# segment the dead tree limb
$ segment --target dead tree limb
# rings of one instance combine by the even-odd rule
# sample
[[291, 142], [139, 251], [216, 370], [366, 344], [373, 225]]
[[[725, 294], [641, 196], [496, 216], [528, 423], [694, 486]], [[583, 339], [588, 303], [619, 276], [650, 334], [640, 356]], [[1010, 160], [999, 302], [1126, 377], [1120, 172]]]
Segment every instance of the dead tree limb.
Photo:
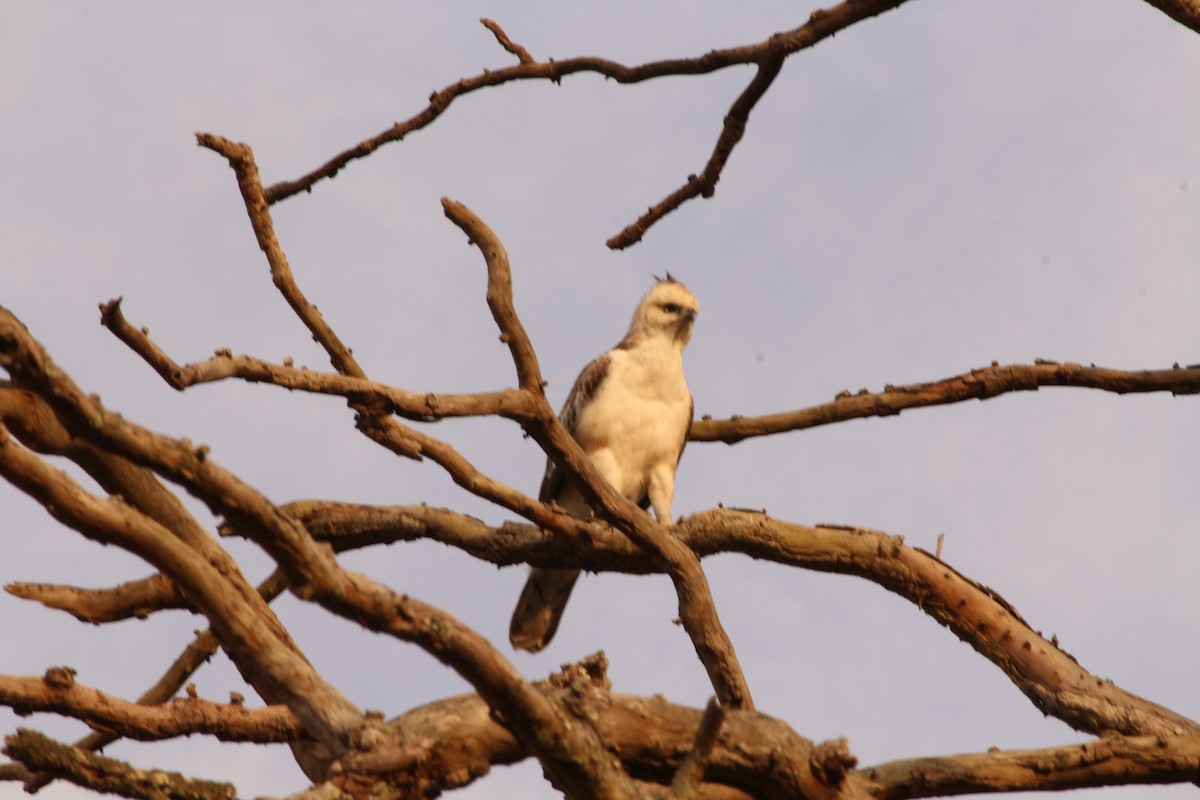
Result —
[[693, 423], [689, 436], [690, 441], [718, 441], [733, 444], [752, 437], [776, 434], [861, 418], [897, 415], [907, 409], [950, 404], [971, 400], [984, 400], [1007, 393], [1038, 390], [1041, 386], [1070, 386], [1096, 389], [1119, 394], [1134, 393], [1168, 392], [1174, 395], [1200, 394], [1200, 364], [1160, 370], [1128, 371], [1076, 364], [1037, 360], [1033, 365], [992, 365], [945, 379], [909, 385], [887, 385], [882, 392], [873, 393], [865, 389], [853, 394], [843, 390], [832, 402], [793, 411], [753, 417], [736, 416], [719, 421], [707, 416]]

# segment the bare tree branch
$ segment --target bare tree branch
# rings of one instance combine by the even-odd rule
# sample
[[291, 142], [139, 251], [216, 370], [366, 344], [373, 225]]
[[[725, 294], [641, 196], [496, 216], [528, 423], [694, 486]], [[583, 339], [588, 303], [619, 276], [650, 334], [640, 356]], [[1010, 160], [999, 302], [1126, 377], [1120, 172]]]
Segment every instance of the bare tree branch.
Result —
[[521, 421], [526, 431], [578, 486], [590, 506], [663, 564], [675, 587], [679, 603], [680, 616], [721, 702], [736, 708], [754, 708], [749, 688], [728, 635], [721, 625], [706, 577], [695, 554], [665, 533], [665, 528], [612, 488], [560, 421], [546, 399], [533, 351], [513, 306], [511, 273], [505, 248], [486, 225], [463, 204], [444, 199], [447, 216], [462, 227], [472, 241], [483, 251], [488, 271], [488, 298], [498, 325], [508, 341], [522, 382], [522, 389], [536, 405], [536, 412]]
[[[790, 566], [865, 578], [907, 599], [999, 667], [1044, 712], [1080, 730], [1098, 735], [1113, 730], [1128, 735], [1173, 735], [1200, 732], [1200, 724], [1124, 690], [1086, 671], [1075, 659], [1036, 631], [996, 592], [972, 580], [925, 551], [905, 545], [902, 538], [862, 528], [800, 525], [746, 510], [716, 509], [691, 515], [671, 529], [672, 537], [701, 557], [721, 553], [737, 553]], [[283, 508], [299, 516], [314, 535], [331, 542], [338, 549], [428, 537], [499, 565], [525, 562], [540, 566], [642, 574], [664, 570], [663, 565], [646, 559], [638, 547], [599, 523], [575, 540], [547, 536], [533, 527], [509, 523], [495, 529], [478, 520], [441, 509], [422, 507], [376, 507], [303, 500]]]
[[1200, 34], [1200, 0], [1145, 0], [1151, 5], [1181, 24]]
[[725, 709], [713, 697], [707, 705], [696, 732], [693, 747], [677, 771], [671, 783], [671, 796], [683, 800], [690, 800], [695, 797], [702, 781], [706, 764], [710, 757], [725, 717]]
[[786, 55], [780, 48], [782, 37], [776, 36], [768, 40], [768, 53], [760, 63], [752, 81], [735, 101], [724, 118], [722, 131], [713, 152], [700, 175], [689, 175], [685, 184], [651, 207], [635, 221], [607, 240], [606, 245], [611, 249], [624, 249], [640, 241], [649, 227], [687, 201], [698, 196], [708, 199], [714, 195], [717, 183], [734, 148], [743, 137], [750, 112], [770, 87], [782, 68]]
[[1108, 786], [1193, 782], [1200, 780], [1200, 735], [1193, 734], [1185, 736], [1108, 737], [1077, 745], [1022, 751], [1004, 751], [923, 758], [892, 762], [860, 770], [851, 775], [851, 781], [862, 783], [872, 797], [888, 800], [1036, 790], [1053, 791]]
[[498, 43], [506, 50], [516, 56], [521, 64], [529, 64], [536, 63], [535, 60], [523, 46], [513, 43], [499, 25], [494, 21], [487, 18], [482, 18], [479, 22], [490, 30], [496, 38]]
[[494, 232], [473, 212], [463, 204], [444, 197], [442, 203], [446, 216], [468, 236], [470, 243], [476, 246], [484, 256], [488, 269], [487, 302], [501, 333], [501, 339], [510, 349], [521, 389], [542, 394], [543, 382], [536, 355], [528, 336], [514, 308], [512, 296], [512, 278], [506, 250]]
[[271, 743], [287, 742], [305, 738], [305, 732], [298, 718], [285, 707], [276, 706], [260, 709], [248, 709], [239, 703], [220, 704], [194, 697], [156, 705], [132, 703], [76, 683], [73, 670], [57, 668], [40, 677], [0, 676], [0, 704], [11, 708], [18, 713], [50, 712], [80, 720], [93, 727], [127, 738], [150, 741], [197, 734], [211, 735], [220, 740]]
[[[220, 643], [210, 627], [196, 634], [195, 638], [167, 669], [157, 682], [141, 695], [136, 702], [140, 705], [153, 706], [165, 703], [173, 697], [198, 668], [211, 658], [217, 651]], [[77, 740], [74, 746], [83, 750], [98, 751], [121, 738], [117, 734], [110, 732], [94, 732]], [[286, 588], [286, 581], [282, 571], [277, 570], [258, 586], [258, 592], [268, 604]], [[27, 774], [17, 778], [25, 783], [30, 791], [37, 791], [52, 781], [53, 776], [45, 774], [34, 776]], [[24, 769], [19, 765], [0, 765], [0, 781], [7, 766]]]
[[285, 703], [303, 719], [310, 732], [334, 750], [344, 746], [349, 733], [357, 729], [361, 715], [339, 692], [326, 682], [289, 643], [281, 642], [258, 608], [244, 605], [240, 594], [228, 590], [234, 577], [218, 571], [209, 561], [183, 544], [158, 524], [120, 501], [95, 499], [59, 470], [54, 470], [9, 438], [6, 429], [0, 427], [0, 474], [39, 501], [64, 524], [99, 542], [117, 545], [140, 556], [171, 577], [211, 622], [226, 650], [246, 678], [270, 703]]
[[80, 621], [98, 624], [133, 618], [144, 619], [155, 611], [173, 608], [190, 608], [186, 598], [180, 594], [172, 581], [160, 573], [145, 578], [125, 583], [110, 589], [86, 589], [77, 587], [51, 584], [18, 582], [8, 584], [4, 588], [9, 594], [38, 602], [48, 607], [66, 611]]
[[620, 249], [638, 242], [652, 224], [690, 198], [711, 196], [732, 150], [741, 138], [750, 112], [766, 90], [789, 55], [812, 46], [855, 23], [900, 6], [907, 0], [847, 0], [829, 9], [813, 11], [808, 23], [755, 44], [713, 50], [701, 56], [664, 60], [629, 66], [595, 56], [537, 62], [522, 47], [513, 44], [497, 23], [487, 19], [481, 21], [507, 51], [518, 56], [520, 64], [496, 70], [484, 70], [481, 74], [460, 80], [430, 95], [428, 106], [416, 115], [338, 154], [318, 168], [297, 179], [274, 184], [265, 191], [264, 199], [272, 204], [303, 191], [311, 191], [316, 182], [333, 177], [352, 161], [369, 155], [382, 145], [403, 139], [407, 134], [431, 125], [457, 97], [484, 88], [520, 80], [548, 80], [559, 84], [564, 76], [582, 72], [596, 73], [626, 85], [669, 75], [702, 75], [737, 65], [754, 64], [759, 65], [754, 78], [726, 114], [722, 131], [707, 165], [699, 176], [690, 176], [684, 185], [608, 241], [608, 247]]
[[[224, 156], [235, 173], [253, 230], [270, 266], [273, 282], [293, 310], [310, 332], [316, 342], [325, 349], [335, 370], [352, 377], [365, 379], [366, 375], [349, 349], [326, 322], [316, 307], [310, 303], [300, 290], [277, 238], [252, 151], [249, 146], [207, 133], [197, 133], [198, 144]], [[385, 435], [394, 452], [412, 458], [419, 458], [420, 445], [408, 428], [389, 416], [384, 409], [371, 408], [361, 403], [351, 403], [359, 416], [369, 418], [374, 429]]]
[[1200, 364], [1161, 370], [1125, 371], [1077, 364], [1038, 360], [1032, 365], [993, 365], [960, 375], [931, 382], [900, 386], [887, 385], [882, 392], [872, 393], [864, 389], [855, 394], [843, 390], [833, 402], [794, 411], [755, 417], [734, 416], [726, 420], [714, 420], [707, 416], [693, 424], [688, 437], [693, 441], [721, 441], [732, 445], [750, 437], [769, 435], [861, 418], [896, 415], [906, 409], [949, 404], [975, 399], [984, 400], [1010, 392], [1035, 391], [1042, 386], [1073, 386], [1119, 393], [1169, 392], [1173, 395], [1200, 394]]
[[178, 773], [141, 770], [120, 761], [86, 752], [58, 742], [34, 731], [21, 730], [5, 739], [4, 754], [22, 763], [30, 772], [48, 772], [87, 789], [139, 800], [233, 800], [235, 792], [233, 785], [187, 778]]
[[[103, 410], [94, 400], [84, 398], [66, 376], [57, 371], [24, 329], [0, 312], [0, 366], [45, 389], [61, 403], [66, 420], [88, 419], [90, 432], [128, 457], [146, 462], [191, 490], [221, 513], [244, 524], [293, 579], [294, 589], [303, 597], [320, 600], [327, 608], [379, 631], [413, 641], [464, 675], [495, 707], [563, 785], [602, 797], [608, 786], [621, 797], [632, 792], [627, 778], [606, 754], [590, 730], [567, 722], [561, 709], [547, 702], [487, 641], [445, 613], [337, 568], [330, 555], [262, 497], [194, 448], [131, 425]], [[296, 663], [291, 652], [261, 634], [258, 617], [239, 606], [229, 606], [220, 589], [225, 581], [149, 520], [120, 505], [91, 498], [64, 475], [51, 469], [7, 438], [0, 438], [0, 474], [41, 500], [61, 521], [87, 535], [128, 548], [173, 577], [213, 624], [234, 661], [269, 702], [285, 704], [304, 721], [305, 728], [337, 755], [363, 728], [363, 716], [305, 662]]]
[[523, 415], [532, 413], [531, 405], [520, 391], [514, 389], [468, 394], [445, 394], [413, 392], [351, 375], [318, 371], [285, 363], [277, 364], [246, 355], [234, 355], [223, 349], [207, 360], [180, 366], [150, 339], [148, 333], [131, 325], [121, 311], [121, 298], [101, 304], [102, 324], [146, 361], [171, 387], [181, 390], [199, 384], [229, 379], [268, 384], [291, 390], [345, 397], [351, 400], [364, 400], [385, 405], [387, 411], [417, 421], [434, 421], [450, 417], [498, 415], [519, 419]]

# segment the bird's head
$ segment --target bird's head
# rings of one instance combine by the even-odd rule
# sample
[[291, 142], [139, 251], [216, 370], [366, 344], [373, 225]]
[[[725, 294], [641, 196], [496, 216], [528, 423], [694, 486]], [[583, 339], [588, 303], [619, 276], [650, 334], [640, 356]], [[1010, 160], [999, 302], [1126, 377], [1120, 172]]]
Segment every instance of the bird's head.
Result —
[[644, 295], [636, 310], [626, 339], [640, 339], [644, 337], [665, 337], [679, 344], [681, 348], [687, 344], [691, 337], [693, 323], [699, 311], [699, 303], [687, 288], [668, 274], [665, 279], [661, 279]]

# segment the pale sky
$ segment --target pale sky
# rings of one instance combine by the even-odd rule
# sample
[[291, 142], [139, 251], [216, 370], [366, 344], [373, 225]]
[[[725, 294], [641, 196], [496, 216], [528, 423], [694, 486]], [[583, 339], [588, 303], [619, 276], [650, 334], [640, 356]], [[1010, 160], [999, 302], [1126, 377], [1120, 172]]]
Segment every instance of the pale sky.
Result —
[[[558, 405], [584, 362], [618, 341], [652, 273], [673, 272], [703, 306], [685, 361], [698, 415], [760, 414], [826, 402], [841, 390], [932, 380], [989, 364], [1056, 358], [1132, 370], [1200, 362], [1200, 38], [1139, 0], [924, 0], [858, 25], [791, 59], [755, 114], [712, 199], [686, 204], [625, 253], [608, 252], [603, 241], [702, 167], [750, 68], [623, 87], [591, 75], [502, 87], [459, 98], [438, 122], [274, 208], [276, 227], [300, 284], [374, 378], [416, 391], [478, 391], [514, 385], [513, 369], [484, 304], [484, 263], [440, 210], [442, 195], [467, 203], [501, 236], [512, 258], [516, 301]], [[97, 323], [97, 303], [122, 295], [125, 313], [181, 363], [220, 348], [327, 369], [327, 362], [275, 291], [225, 161], [193, 144], [199, 130], [250, 143], [267, 183], [297, 177], [339, 151], [423, 109], [430, 91], [513, 60], [477, 21], [489, 15], [538, 58], [601, 55], [631, 64], [757, 41], [802, 22], [817, 5], [703, 3], [499, 4], [48, 4], [11, 0], [0, 9], [0, 128], [6, 163], [0, 202], [0, 303], [14, 311], [83, 388], [141, 425], [210, 445], [212, 457], [280, 502], [309, 497], [453, 507], [497, 525], [510, 516], [463, 493], [435, 464], [397, 460], [357, 433], [344, 402], [227, 382], [177, 393]], [[942, 533], [946, 561], [997, 591], [1095, 674], [1193, 718], [1200, 714], [1200, 544], [1195, 533], [1200, 399], [1051, 389], [727, 445], [691, 444], [678, 475], [677, 515], [724, 505], [761, 508], [782, 519], [873, 526], [931, 550]], [[867, 582], [726, 557], [705, 561], [716, 600], [760, 708], [813, 740], [845, 735], [862, 765], [924, 755], [1076, 743], [1089, 737], [1041, 715], [997, 669], [908, 603]], [[582, 580], [550, 649], [510, 657], [531, 678], [603, 648], [616, 689], [702, 706], [712, 690], [681, 628], [668, 579], [603, 575]], [[81, 683], [132, 699], [153, 683], [203, 621], [178, 611], [98, 629], [3, 594], [0, 674], [40, 674], [53, 665], [75, 666]], [[416, 647], [364, 633], [312, 606], [284, 597], [275, 607], [308, 655], [354, 702], [392, 716], [467, 687]], [[525, 569], [495, 569], [439, 545], [417, 543], [346, 555], [345, 564], [446, 609], [502, 646]], [[136, 558], [83, 541], [14, 489], [1, 485], [0, 580], [109, 586], [150, 572]], [[241, 797], [288, 793], [307, 785], [285, 748], [223, 745], [197, 737], [182, 743], [119, 743], [106, 752], [137, 764], [236, 783]], [[534, 494], [545, 457], [511, 422], [470, 420], [429, 427], [498, 479]], [[458, 797], [555, 797], [533, 762], [496, 772]], [[246, 687], [222, 655], [194, 678], [202, 695], [218, 701]], [[0, 712], [0, 732], [28, 725], [70, 740], [86, 731], [78, 724]], [[1193, 797], [1193, 786], [1082, 792], [1088, 798]], [[255, 548], [231, 543], [253, 580], [269, 571]], [[55, 783], [41, 798], [73, 800], [84, 793]], [[18, 786], [0, 783], [0, 798], [23, 797]]]

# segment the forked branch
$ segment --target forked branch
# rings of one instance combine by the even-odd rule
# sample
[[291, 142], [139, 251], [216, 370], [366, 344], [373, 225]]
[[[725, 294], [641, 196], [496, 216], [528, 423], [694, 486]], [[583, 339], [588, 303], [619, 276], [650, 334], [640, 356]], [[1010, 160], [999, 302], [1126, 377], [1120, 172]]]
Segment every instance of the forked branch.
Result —
[[755, 75], [724, 116], [722, 130], [707, 164], [699, 175], [690, 175], [683, 185], [607, 241], [609, 248], [621, 249], [640, 241], [649, 227], [690, 198], [711, 196], [733, 149], [740, 140], [752, 109], [766, 92], [788, 56], [812, 46], [855, 23], [902, 5], [907, 0], [848, 0], [828, 9], [814, 11], [807, 23], [753, 44], [714, 50], [700, 56], [662, 60], [630, 66], [599, 57], [535, 60], [524, 47], [514, 43], [495, 21], [481, 20], [505, 50], [519, 57], [519, 64], [464, 78], [430, 95], [428, 106], [419, 113], [342, 152], [314, 170], [296, 180], [277, 183], [266, 189], [265, 200], [271, 204], [303, 191], [310, 191], [317, 182], [332, 177], [354, 160], [364, 158], [382, 146], [430, 125], [459, 97], [484, 88], [522, 80], [546, 80], [559, 84], [564, 76], [586, 72], [598, 74], [627, 85], [666, 76], [703, 75], [737, 65], [757, 65]]

